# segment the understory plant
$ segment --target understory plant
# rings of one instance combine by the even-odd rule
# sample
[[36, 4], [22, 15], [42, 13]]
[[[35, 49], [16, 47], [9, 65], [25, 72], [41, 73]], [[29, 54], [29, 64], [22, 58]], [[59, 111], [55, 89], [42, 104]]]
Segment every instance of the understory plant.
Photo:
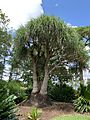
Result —
[[82, 96], [80, 96], [80, 97], [75, 100], [74, 100], [73, 104], [74, 104], [75, 111], [78, 112], [82, 113], [86, 112], [90, 112], [90, 100], [86, 99]]
[[48, 87], [48, 94], [51, 99], [55, 101], [64, 102], [71, 102], [76, 98], [75, 93], [75, 91], [72, 87], [65, 84], [61, 84], [59, 85], [55, 84], [55, 85], [51, 83], [50, 83]]
[[33, 107], [31, 111], [31, 112], [28, 113], [28, 120], [39, 120], [40, 114], [41, 116], [42, 111], [38, 109], [35, 107]]
[[17, 98], [13, 95], [9, 95], [8, 90], [6, 86], [6, 83], [2, 81], [0, 81], [0, 120], [18, 120], [16, 117], [15, 112], [16, 108], [14, 100]]
[[15, 100], [16, 104], [20, 103], [21, 102], [27, 98], [27, 96], [25, 92], [25, 88], [17, 81], [12, 80], [14, 81], [9, 81], [7, 85], [8, 90], [9, 88], [9, 93], [10, 95], [14, 94], [17, 98]]

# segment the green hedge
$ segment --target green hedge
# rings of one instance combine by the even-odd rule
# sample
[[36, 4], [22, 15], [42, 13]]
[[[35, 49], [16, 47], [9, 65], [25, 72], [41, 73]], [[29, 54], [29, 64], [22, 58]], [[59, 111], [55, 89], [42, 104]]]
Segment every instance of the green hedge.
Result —
[[66, 102], [71, 102], [76, 98], [75, 94], [76, 96], [75, 90], [71, 87], [65, 84], [61, 85], [56, 85], [58, 84], [54, 85], [50, 83], [49, 82], [48, 90], [48, 94], [51, 99], [55, 101]]

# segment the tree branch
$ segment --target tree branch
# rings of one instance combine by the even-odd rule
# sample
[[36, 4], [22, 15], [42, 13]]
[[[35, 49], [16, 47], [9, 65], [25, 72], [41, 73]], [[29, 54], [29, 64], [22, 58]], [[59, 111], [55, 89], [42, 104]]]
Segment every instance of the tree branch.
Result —
[[[55, 70], [56, 68], [60, 68], [61, 67], [60, 65], [64, 65], [65, 64], [66, 66], [69, 66], [67, 65], [67, 62], [64, 61], [64, 62], [60, 62], [57, 64], [49, 71], [49, 74], [51, 74], [53, 70]], [[66, 64], [65, 63], [66, 63]]]

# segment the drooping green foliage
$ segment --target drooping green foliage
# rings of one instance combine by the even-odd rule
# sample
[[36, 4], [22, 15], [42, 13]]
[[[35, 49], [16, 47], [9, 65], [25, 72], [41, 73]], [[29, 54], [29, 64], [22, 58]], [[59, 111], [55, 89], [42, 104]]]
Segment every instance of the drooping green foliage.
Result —
[[[65, 25], [63, 21], [61, 21], [58, 19], [54, 17], [44, 16], [42, 16], [37, 19], [34, 19], [27, 23], [26, 27], [21, 27], [17, 30], [16, 41], [16, 52], [20, 59], [20, 56], [24, 56], [25, 59], [26, 58], [30, 55], [34, 55], [39, 63], [41, 56], [43, 59], [41, 63], [40, 63], [42, 66], [43, 68], [42, 62], [44, 65], [44, 60], [46, 55], [45, 54], [45, 46], [47, 46], [49, 50], [48, 52], [51, 65], [50, 64], [50, 69], [52, 69], [53, 71], [54, 66], [60, 64], [64, 64], [64, 61], [66, 61], [68, 62], [76, 60], [76, 61], [81, 60], [84, 62], [86, 58], [86, 52], [87, 51], [83, 50], [84, 46], [83, 42], [79, 41], [79, 36], [73, 28], [71, 28]], [[29, 55], [25, 57], [26, 54], [27, 55], [27, 54]], [[45, 56], [42, 56], [43, 55]]]
[[[38, 55], [38, 52], [41, 56], [45, 51], [45, 45], [49, 46], [50, 47], [49, 50], [52, 55], [52, 51], [53, 51], [55, 55], [55, 51], [56, 51], [60, 53], [58, 53], [56, 54], [62, 53], [59, 55], [63, 55], [64, 56], [60, 56], [63, 57], [65, 56], [62, 54], [65, 54], [67, 51], [67, 56], [64, 57], [69, 57], [68, 58], [68, 59], [72, 59], [72, 54], [70, 53], [75, 52], [76, 49], [78, 52], [76, 57], [78, 58], [80, 53], [82, 52], [81, 49], [84, 48], [84, 44], [83, 43], [79, 41], [79, 36], [73, 28], [67, 27], [64, 23], [64, 22], [54, 17], [44, 16], [42, 16], [37, 19], [34, 19], [29, 22], [28, 23], [25, 28], [22, 26], [21, 28], [17, 30], [17, 39], [16, 43], [17, 49], [17, 54], [20, 53], [19, 55], [26, 55], [28, 49], [30, 48], [29, 53], [29, 54], [33, 54]], [[57, 49], [61, 49], [58, 51], [57, 50]], [[75, 57], [76, 54], [73, 55]]]

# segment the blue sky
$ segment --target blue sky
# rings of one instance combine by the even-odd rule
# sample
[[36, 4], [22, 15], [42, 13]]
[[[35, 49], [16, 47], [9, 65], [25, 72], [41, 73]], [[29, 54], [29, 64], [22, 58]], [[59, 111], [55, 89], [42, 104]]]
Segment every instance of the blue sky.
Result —
[[74, 26], [86, 26], [90, 25], [90, 0], [43, 0], [43, 8], [46, 15], [52, 15], [57, 16], [59, 17], [67, 23], [69, 23], [73, 25]]
[[[7, 15], [10, 20], [9, 26], [10, 28], [13, 27], [14, 29], [18, 29], [20, 25], [24, 25], [28, 22], [27, 21], [33, 18], [37, 18], [39, 16], [44, 13], [47, 15], [53, 15], [59, 17], [67, 23], [71, 24], [73, 26], [85, 26], [90, 25], [90, 0], [0, 0], [0, 9]], [[88, 73], [86, 72], [84, 76], [87, 76]], [[43, 6], [40, 5], [42, 4]]]
[[[39, 16], [44, 13], [47, 15], [53, 15], [59, 17], [67, 23], [69, 23], [73, 26], [86, 26], [90, 25], [90, 0], [0, 0], [0, 9], [2, 9], [6, 14], [10, 20], [10, 22], [9, 26], [14, 28], [16, 29], [22, 24], [24, 25], [29, 20], [33, 18], [35, 18]], [[42, 7], [41, 5], [42, 3]]]

